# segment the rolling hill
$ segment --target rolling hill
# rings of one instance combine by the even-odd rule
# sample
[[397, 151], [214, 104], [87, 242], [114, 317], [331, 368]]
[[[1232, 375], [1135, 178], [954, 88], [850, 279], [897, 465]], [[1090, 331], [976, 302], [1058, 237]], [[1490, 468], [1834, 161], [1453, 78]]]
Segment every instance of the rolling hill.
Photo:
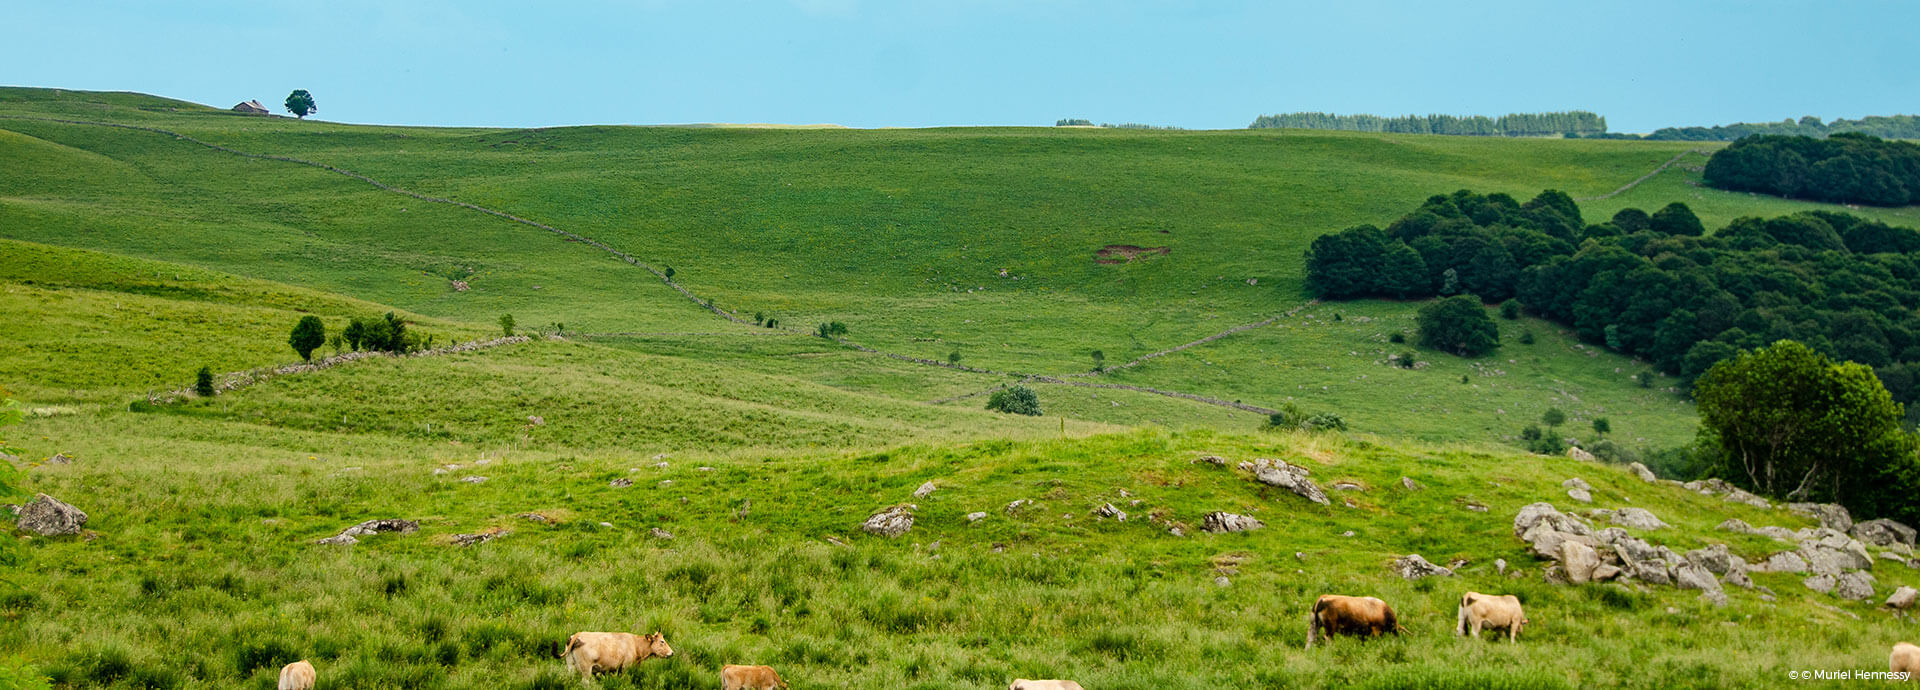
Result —
[[[1798, 529], [1808, 520], [1639, 481], [1616, 468], [1522, 454], [1503, 443], [1550, 406], [1566, 410], [1573, 430], [1606, 416], [1624, 444], [1667, 448], [1690, 440], [1696, 419], [1669, 379], [1641, 388], [1641, 365], [1537, 320], [1500, 321], [1507, 345], [1478, 361], [1420, 350], [1420, 369], [1392, 365], [1418, 303], [1313, 303], [1304, 290], [1301, 253], [1319, 233], [1392, 219], [1435, 192], [1567, 190], [1591, 217], [1685, 200], [1708, 223], [1816, 206], [1695, 187], [1698, 143], [1481, 139], [1282, 130], [1203, 132], [1033, 128], [886, 130], [620, 126], [506, 130], [359, 126], [242, 115], [144, 95], [0, 87], [0, 384], [30, 409], [6, 437], [25, 451], [23, 488], [69, 500], [92, 515], [86, 537], [16, 539], [15, 589], [0, 594], [0, 669], [25, 662], [70, 687], [267, 687], [278, 663], [312, 656], [330, 687], [567, 687], [552, 647], [575, 629], [665, 629], [684, 654], [608, 680], [607, 687], [710, 687], [717, 663], [772, 663], [804, 687], [1001, 687], [1014, 675], [1071, 675], [1103, 689], [1318, 685], [1719, 687], [1770, 682], [1794, 667], [1874, 668], [1907, 623], [1895, 614], [1813, 593], [1788, 574], [1755, 575], [1773, 594], [1734, 589], [1724, 609], [1671, 587], [1547, 585], [1511, 527], [1515, 510], [1539, 500], [1573, 508], [1560, 483], [1578, 476], [1595, 485], [1596, 507], [1648, 507], [1674, 527], [1642, 535], [1681, 551], [1720, 542], [1754, 562], [1781, 546], [1713, 528], [1726, 517]], [[198, 368], [235, 372], [293, 363], [286, 332], [301, 315], [319, 315], [330, 329], [391, 311], [445, 343], [493, 339], [509, 313], [534, 340], [436, 356], [376, 357], [159, 405], [147, 394], [187, 386]], [[1302, 652], [1304, 606], [1322, 591], [1380, 594], [1402, 609], [1407, 636]], [[1520, 593], [1536, 622], [1518, 646], [1466, 645], [1447, 632], [1461, 588]], [[1360, 488], [1321, 507], [1252, 482], [1235, 463], [1279, 457]], [[1264, 411], [1289, 403], [1346, 417], [1352, 434], [1263, 433]], [[364, 519], [418, 519], [421, 531], [338, 548], [311, 543]], [[1386, 564], [1407, 553], [1467, 561], [1456, 580], [1401, 581]], [[984, 392], [1020, 381], [1038, 390], [1045, 417], [982, 411]], [[915, 530], [894, 541], [859, 533], [869, 513], [904, 502], [917, 505]], [[1218, 509], [1258, 516], [1269, 528], [1244, 534], [1194, 534], [1203, 514]], [[1878, 587], [1920, 584], [1906, 568], [1882, 563]], [[1892, 223], [1920, 225], [1911, 208], [1857, 211]], [[828, 320], [850, 326], [844, 342], [809, 335]], [[1092, 515], [1108, 502], [1131, 514], [1125, 522]], [[511, 531], [472, 548], [451, 537]], [[1495, 558], [1529, 574], [1503, 578]]]

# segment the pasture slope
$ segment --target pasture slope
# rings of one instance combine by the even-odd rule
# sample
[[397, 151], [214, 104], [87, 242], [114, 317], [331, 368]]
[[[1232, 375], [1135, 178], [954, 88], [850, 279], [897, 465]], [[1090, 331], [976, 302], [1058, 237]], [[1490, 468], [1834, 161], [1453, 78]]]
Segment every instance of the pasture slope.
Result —
[[[1712, 529], [1726, 517], [1798, 528], [1807, 520], [1640, 481], [1616, 468], [1520, 454], [1497, 444], [1555, 405], [1579, 425], [1603, 415], [1627, 444], [1674, 445], [1691, 435], [1692, 411], [1670, 391], [1631, 382], [1642, 367], [1533, 320], [1501, 321], [1504, 335], [1535, 334], [1479, 361], [1421, 352], [1424, 369], [1390, 366], [1416, 304], [1307, 302], [1299, 254], [1318, 232], [1395, 217], [1429, 194], [1464, 187], [1529, 196], [1543, 186], [1603, 196], [1698, 144], [1470, 139], [1337, 133], [988, 129], [886, 131], [619, 127], [504, 131], [351, 126], [243, 116], [141, 95], [0, 88], [0, 382], [31, 411], [6, 437], [25, 450], [23, 488], [64, 498], [91, 514], [85, 537], [18, 538], [0, 596], [0, 668], [28, 663], [64, 687], [269, 687], [278, 664], [311, 657], [326, 687], [573, 687], [554, 651], [574, 630], [665, 630], [680, 654], [604, 680], [604, 687], [715, 687], [721, 663], [771, 663], [799, 687], [995, 688], [1013, 677], [1074, 677], [1091, 688], [1271, 687], [1720, 687], [1781, 683], [1789, 670], [1878, 668], [1911, 623], [1902, 615], [1808, 591], [1793, 574], [1755, 574], [1774, 595], [1731, 587], [1725, 608], [1664, 586], [1549, 586], [1510, 528], [1519, 507], [1542, 499], [1573, 510], [1560, 482], [1578, 476], [1595, 486], [1593, 507], [1647, 507], [1673, 527], [1635, 533], [1680, 551], [1721, 542], [1753, 562], [1787, 545]], [[361, 361], [172, 404], [146, 405], [147, 393], [184, 386], [201, 365], [224, 373], [289, 362], [285, 331], [300, 315], [319, 314], [330, 328], [391, 310], [443, 344], [496, 337], [502, 312], [542, 338], [478, 352]], [[1114, 365], [1268, 318], [1266, 325], [1084, 380], [1344, 414], [1357, 430], [1345, 436], [1257, 432], [1258, 414], [1140, 391], [1038, 383], [1046, 418], [988, 414], [970, 394], [1034, 376], [1087, 374], [1096, 348]], [[1406, 636], [1303, 652], [1305, 609], [1320, 592], [1380, 595], [1401, 610]], [[1585, 210], [1590, 217], [1684, 199], [1710, 223], [1802, 205], [1695, 188], [1683, 162]], [[394, 193], [322, 168], [237, 155], [152, 131], [74, 122], [147, 126], [236, 150], [334, 165], [397, 188], [510, 213], [626, 251], [720, 311], [778, 317], [791, 331], [729, 322], [606, 249], [463, 207]], [[1464, 589], [1519, 593], [1535, 623], [1515, 646], [1455, 640], [1451, 608]], [[1262, 456], [1307, 466], [1320, 484], [1355, 483], [1325, 507], [1256, 483], [1232, 466]], [[364, 519], [419, 519], [421, 531], [339, 547], [312, 543]], [[893, 540], [859, 532], [869, 513], [904, 502], [917, 505], [914, 530]], [[1456, 577], [1402, 581], [1388, 563], [1405, 554], [1465, 562]], [[798, 333], [828, 319], [849, 323], [853, 343], [964, 367], [925, 366]], [[1268, 527], [1239, 535], [1198, 533], [1201, 516], [1216, 509], [1256, 516]], [[1110, 243], [1169, 249], [1115, 265], [1094, 260]], [[1898, 563], [1878, 562], [1879, 595], [1920, 579]], [[451, 536], [492, 532], [495, 540], [460, 548]], [[1093, 515], [1108, 502], [1130, 514], [1125, 522]], [[1912, 208], [1870, 212], [1909, 225]]]

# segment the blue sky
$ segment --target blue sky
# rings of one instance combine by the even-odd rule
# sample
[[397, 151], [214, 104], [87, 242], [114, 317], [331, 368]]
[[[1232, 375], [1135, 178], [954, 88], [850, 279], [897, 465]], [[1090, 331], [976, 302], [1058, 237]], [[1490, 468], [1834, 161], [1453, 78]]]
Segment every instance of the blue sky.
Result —
[[1242, 128], [1259, 114], [1296, 111], [1481, 114], [1586, 109], [1605, 115], [1616, 132], [1815, 115], [1824, 118], [1920, 112], [1920, 2], [1827, 0], [1816, 2], [1316, 2], [993, 0], [933, 2], [850, 0], [516, 2], [425, 0], [117, 2], [0, 0], [13, 29], [0, 45], [0, 84], [154, 93], [224, 107], [252, 97], [276, 107], [294, 87], [312, 91], [323, 119], [365, 123], [517, 126], [610, 123], [773, 122], [859, 126], [1048, 125], [1063, 117], [1209, 128]]

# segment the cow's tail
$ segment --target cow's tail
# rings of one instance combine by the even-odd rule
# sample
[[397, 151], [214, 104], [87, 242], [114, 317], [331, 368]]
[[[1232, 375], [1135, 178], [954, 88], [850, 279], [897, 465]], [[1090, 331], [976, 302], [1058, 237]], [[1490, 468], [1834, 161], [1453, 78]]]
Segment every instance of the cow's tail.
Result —
[[1472, 593], [1467, 593], [1462, 596], [1457, 615], [1457, 621], [1456, 632], [1458, 636], [1465, 636], [1469, 634], [1470, 630], [1468, 608], [1473, 602]]
[[579, 672], [576, 658], [573, 652], [582, 645], [577, 633], [570, 636], [561, 654], [569, 671], [575, 672]]

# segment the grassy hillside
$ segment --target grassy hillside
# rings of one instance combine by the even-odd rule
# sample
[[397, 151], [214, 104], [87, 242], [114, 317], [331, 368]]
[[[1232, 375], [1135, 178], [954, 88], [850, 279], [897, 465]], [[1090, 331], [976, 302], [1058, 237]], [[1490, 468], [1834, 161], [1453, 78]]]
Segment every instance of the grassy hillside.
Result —
[[[1546, 585], [1510, 528], [1517, 508], [1544, 499], [1572, 509], [1559, 482], [1577, 476], [1595, 485], [1596, 507], [1644, 506], [1675, 526], [1641, 535], [1681, 550], [1721, 541], [1752, 561], [1785, 545], [1710, 529], [1726, 517], [1799, 528], [1805, 520], [1640, 482], [1614, 468], [1519, 454], [1500, 445], [1552, 405], [1568, 412], [1570, 436], [1607, 416], [1622, 445], [1672, 446], [1692, 436], [1693, 412], [1665, 380], [1643, 389], [1631, 377], [1646, 368], [1535, 320], [1500, 321], [1505, 346], [1468, 361], [1389, 341], [1412, 330], [1412, 302], [1308, 303], [1299, 255], [1320, 232], [1397, 217], [1429, 195], [1464, 187], [1528, 196], [1545, 187], [1602, 196], [1697, 144], [1482, 139], [1288, 131], [1182, 132], [1021, 128], [898, 130], [623, 127], [505, 130], [368, 127], [245, 116], [141, 95], [0, 89], [0, 384], [33, 410], [7, 437], [23, 449], [23, 489], [60, 496], [91, 514], [86, 536], [6, 540], [18, 557], [0, 590], [0, 677], [19, 658], [68, 687], [268, 687], [279, 663], [313, 657], [327, 687], [573, 687], [552, 652], [573, 630], [666, 630], [681, 655], [608, 680], [606, 687], [713, 687], [719, 663], [774, 663], [798, 687], [993, 688], [1016, 676], [1074, 676], [1091, 688], [1747, 686], [1805, 668], [1876, 668], [1908, 622], [1881, 610], [1810, 593], [1791, 575], [1755, 575], [1777, 598], [1737, 589], [1724, 609], [1667, 587]], [[133, 404], [150, 391], [185, 386], [201, 365], [223, 373], [293, 362], [287, 329], [310, 313], [332, 328], [394, 310], [443, 343], [496, 336], [499, 315], [566, 336], [455, 354], [369, 359], [173, 404]], [[1321, 592], [1381, 595], [1402, 611], [1407, 636], [1303, 652], [1306, 607]], [[1586, 209], [1589, 218], [1683, 199], [1709, 223], [1805, 205], [1697, 189], [1684, 164]], [[1536, 624], [1516, 647], [1456, 640], [1448, 631], [1460, 591], [1518, 593]], [[329, 169], [231, 152], [293, 157], [573, 232], [630, 254], [724, 311], [780, 318], [787, 330], [733, 323], [604, 248], [483, 211], [398, 193]], [[1361, 487], [1324, 508], [1251, 482], [1234, 463], [1275, 456]], [[1340, 413], [1356, 428], [1349, 436], [1257, 433], [1263, 414], [1164, 393]], [[983, 392], [1034, 376], [1046, 417], [989, 414]], [[421, 531], [332, 548], [311, 543], [364, 519], [420, 519]], [[1404, 553], [1468, 561], [1457, 579], [1403, 582], [1387, 565]], [[916, 502], [915, 530], [893, 541], [859, 533], [872, 511]], [[1258, 515], [1269, 527], [1245, 535], [1200, 535], [1193, 528], [1214, 509]], [[1881, 562], [1877, 589], [1920, 583], [1911, 571]], [[849, 324], [852, 346], [806, 334], [827, 319]], [[493, 529], [512, 533], [467, 549], [448, 540]], [[1172, 353], [1174, 347], [1255, 322], [1266, 324]], [[1108, 501], [1130, 514], [1125, 522], [1091, 517]], [[1409, 350], [1425, 365], [1399, 369], [1387, 357]], [[1913, 208], [1866, 212], [1908, 225]], [[1090, 376], [1095, 349], [1115, 371]], [[1501, 578], [1495, 558], [1524, 571]]]
[[[1537, 499], [1572, 508], [1557, 484], [1578, 475], [1596, 486], [1596, 507], [1644, 506], [1675, 526], [1643, 535], [1681, 550], [1721, 541], [1752, 561], [1782, 546], [1710, 530], [1724, 517], [1799, 528], [1805, 520], [1643, 483], [1615, 469], [1552, 459], [1324, 436], [1136, 433], [1067, 440], [946, 444], [772, 456], [673, 452], [660, 469], [643, 453], [499, 450], [387, 435], [338, 435], [206, 419], [119, 414], [34, 421], [29, 433], [71, 440], [78, 464], [33, 469], [34, 487], [84, 501], [94, 538], [25, 541], [24, 590], [5, 599], [0, 648], [27, 655], [58, 679], [84, 686], [113, 679], [162, 687], [267, 687], [277, 663], [310, 656], [333, 687], [569, 687], [553, 649], [575, 629], [665, 630], [680, 654], [608, 681], [607, 687], [714, 687], [719, 663], [773, 663], [798, 687], [995, 688], [1014, 676], [1070, 676], [1099, 689], [1329, 685], [1457, 687], [1720, 687], [1769, 683], [1793, 668], [1874, 668], [1909, 626], [1886, 613], [1807, 592], [1792, 575], [1756, 575], [1779, 601], [1736, 589], [1724, 609], [1668, 587], [1547, 586], [1511, 531], [1512, 513]], [[1400, 609], [1406, 636], [1303, 651], [1305, 609], [1319, 592], [1378, 594]], [[1450, 633], [1454, 603], [1463, 589], [1520, 594], [1534, 623], [1517, 646], [1459, 640]], [[1194, 459], [1280, 457], [1311, 467], [1318, 482], [1354, 481], [1366, 491], [1332, 493], [1356, 506], [1320, 507]], [[420, 533], [375, 536], [351, 548], [310, 542], [374, 516], [421, 519]], [[1404, 582], [1388, 571], [1389, 560], [1416, 551], [1434, 561], [1469, 559], [1458, 578]], [[915, 529], [896, 541], [858, 533], [870, 512], [908, 500], [919, 505]], [[1251, 533], [1212, 536], [1191, 529], [1212, 509], [1255, 514], [1269, 526]], [[512, 532], [477, 547], [452, 546], [447, 537], [498, 528]], [[1909, 570], [1882, 565], [1878, 587], [1920, 582]], [[1105, 501], [1130, 513], [1125, 523], [1090, 516]], [[1498, 557], [1526, 573], [1509, 579], [1493, 572]], [[941, 488], [920, 500], [909, 496], [925, 480]], [[1037, 505], [1010, 513], [1001, 508], [1017, 498]], [[1398, 487], [1402, 475], [1424, 485], [1413, 493]], [[546, 525], [517, 516], [532, 511], [553, 519]]]

